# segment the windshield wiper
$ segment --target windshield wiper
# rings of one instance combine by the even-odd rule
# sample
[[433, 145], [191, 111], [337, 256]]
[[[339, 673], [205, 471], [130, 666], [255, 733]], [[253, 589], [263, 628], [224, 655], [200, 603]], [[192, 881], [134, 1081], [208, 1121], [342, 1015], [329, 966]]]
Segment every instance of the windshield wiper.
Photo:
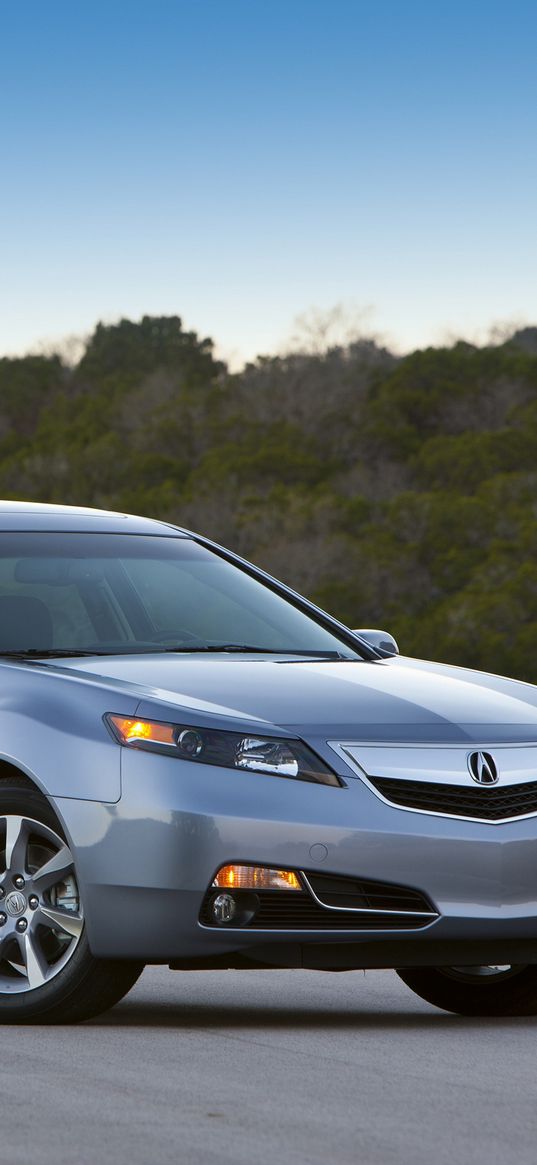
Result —
[[183, 646], [161, 647], [157, 650], [167, 653], [240, 653], [248, 654], [283, 655], [305, 656], [309, 658], [338, 659], [352, 658], [343, 655], [336, 651], [317, 651], [310, 649], [303, 650], [294, 648], [286, 649], [273, 649], [256, 645], [228, 643], [226, 644], [207, 644], [195, 646]]
[[43, 649], [29, 648], [31, 649], [7, 650], [0, 650], [0, 658], [36, 659], [59, 658], [64, 658], [78, 656], [88, 657], [111, 654], [110, 652], [92, 651], [74, 648], [70, 649]]
[[305, 657], [309, 659], [332, 660], [348, 660], [354, 658], [335, 651], [316, 651], [312, 649], [273, 649], [256, 645], [226, 643], [222, 644], [212, 644], [164, 646], [160, 645], [150, 646], [123, 645], [112, 650], [87, 650], [75, 648], [41, 649], [33, 648], [13, 650], [0, 650], [0, 658], [26, 659], [30, 660], [78, 657], [112, 656], [130, 654], [159, 654], [163, 653], [182, 654], [215, 653], [254, 654]]

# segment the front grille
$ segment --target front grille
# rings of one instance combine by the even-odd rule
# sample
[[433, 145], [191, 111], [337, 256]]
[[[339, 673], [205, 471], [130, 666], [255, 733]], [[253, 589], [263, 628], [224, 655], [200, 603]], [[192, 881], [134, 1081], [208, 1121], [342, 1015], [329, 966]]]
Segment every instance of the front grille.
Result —
[[[427, 925], [438, 916], [431, 903], [421, 893], [403, 887], [336, 876], [321, 875], [316, 872], [304, 874], [313, 891], [326, 905], [320, 905], [309, 891], [255, 891], [259, 904], [254, 916], [243, 929], [290, 930], [372, 930], [417, 929]], [[210, 927], [216, 927], [210, 911], [210, 904], [217, 891], [212, 886], [205, 896], [200, 915], [200, 923]], [[392, 911], [401, 913], [382, 913]]]
[[369, 777], [371, 784], [388, 800], [394, 804], [430, 812], [468, 817], [486, 821], [498, 821], [537, 812], [537, 781], [501, 787], [467, 787], [419, 781]]

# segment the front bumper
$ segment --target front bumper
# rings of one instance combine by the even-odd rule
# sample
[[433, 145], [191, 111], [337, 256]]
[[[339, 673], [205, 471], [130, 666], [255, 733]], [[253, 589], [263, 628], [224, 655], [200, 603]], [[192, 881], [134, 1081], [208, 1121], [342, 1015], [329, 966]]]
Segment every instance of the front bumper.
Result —
[[[340, 771], [348, 787], [337, 788], [195, 764], [142, 752], [122, 750], [122, 797], [116, 805], [58, 798], [53, 802], [77, 856], [77, 871], [84, 899], [89, 941], [95, 956], [187, 963], [239, 955], [269, 965], [380, 966], [490, 962], [537, 962], [537, 817], [498, 825], [412, 813], [384, 803], [341, 762]], [[439, 918], [419, 930], [344, 929], [284, 931], [203, 927], [199, 920], [203, 899], [218, 867], [235, 862], [308, 870], [397, 884], [421, 891], [435, 905]]]

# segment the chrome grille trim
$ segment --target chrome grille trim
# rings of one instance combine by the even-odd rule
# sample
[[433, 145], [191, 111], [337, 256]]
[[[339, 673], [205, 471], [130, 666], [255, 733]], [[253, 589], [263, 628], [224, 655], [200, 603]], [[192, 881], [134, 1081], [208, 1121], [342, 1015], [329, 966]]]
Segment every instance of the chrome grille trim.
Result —
[[[506, 789], [516, 790], [537, 780], [537, 744], [506, 744], [495, 745], [487, 741], [482, 744], [472, 742], [462, 746], [441, 744], [434, 746], [428, 742], [423, 744], [401, 744], [380, 742], [328, 741], [329, 746], [341, 757], [359, 779], [377, 799], [387, 806], [398, 811], [493, 826], [522, 821], [537, 817], [537, 808], [525, 813], [513, 814], [496, 818], [490, 818], [468, 813], [457, 813], [429, 808], [421, 808], [389, 799], [374, 783], [375, 779], [383, 780], [385, 787], [392, 778], [398, 785], [402, 782], [442, 785], [462, 791], [479, 788], [478, 795], [486, 799], [491, 790]], [[467, 754], [480, 749], [493, 753], [501, 769], [507, 753], [520, 754], [520, 750], [531, 751], [535, 760], [535, 769], [529, 769], [526, 778], [521, 780], [503, 771], [498, 785], [477, 787], [470, 779], [466, 765]], [[447, 753], [458, 754], [461, 772], [458, 776], [450, 772], [450, 779], [439, 780], [440, 764], [436, 772], [432, 764], [430, 772], [417, 774], [412, 771], [412, 753], [420, 753], [424, 757], [425, 749], [433, 752], [438, 759]], [[398, 753], [409, 767], [397, 773], [397, 777], [392, 773], [383, 772], [383, 758]], [[371, 778], [352, 752], [355, 753], [359, 752], [363, 759], [372, 752], [376, 759], [376, 772]]]
[[319, 906], [326, 910], [357, 914], [361, 916], [370, 914], [402, 917], [415, 917], [435, 919], [439, 917], [438, 913], [433, 910], [422, 911], [359, 907], [339, 906], [332, 905], [325, 902], [318, 896], [305, 873], [300, 871], [302, 877], [310, 893]]

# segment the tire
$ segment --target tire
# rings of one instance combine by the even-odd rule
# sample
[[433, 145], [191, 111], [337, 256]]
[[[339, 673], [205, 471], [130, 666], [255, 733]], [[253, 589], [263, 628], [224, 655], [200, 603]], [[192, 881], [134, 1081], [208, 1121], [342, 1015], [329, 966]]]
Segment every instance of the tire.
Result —
[[95, 959], [89, 948], [74, 862], [61, 827], [48, 801], [21, 777], [0, 778], [0, 1023], [73, 1023], [91, 1018], [114, 1006], [132, 987], [143, 970], [143, 962]]
[[537, 965], [503, 967], [413, 968], [398, 969], [397, 974], [412, 991], [426, 1001], [444, 1010], [466, 1016], [525, 1016], [537, 1014]]

